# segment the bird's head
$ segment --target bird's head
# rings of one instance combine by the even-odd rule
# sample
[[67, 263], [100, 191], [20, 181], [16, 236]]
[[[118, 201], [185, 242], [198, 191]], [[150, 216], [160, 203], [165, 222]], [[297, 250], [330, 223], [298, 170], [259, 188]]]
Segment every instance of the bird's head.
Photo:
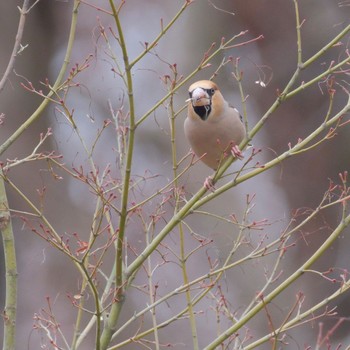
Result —
[[203, 121], [207, 120], [210, 115], [213, 111], [221, 106], [223, 98], [219, 90], [217, 85], [213, 82], [208, 80], [203, 80], [193, 83], [189, 88], [189, 94], [190, 98], [185, 102], [191, 102], [190, 106], [192, 107], [194, 111]]

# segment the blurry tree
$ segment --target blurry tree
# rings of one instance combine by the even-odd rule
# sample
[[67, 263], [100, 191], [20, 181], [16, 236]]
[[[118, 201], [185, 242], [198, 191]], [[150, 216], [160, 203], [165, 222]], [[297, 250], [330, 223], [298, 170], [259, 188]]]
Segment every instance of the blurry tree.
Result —
[[[5, 295], [3, 313], [3, 349], [28, 349], [157, 349], [168, 347], [179, 349], [216, 349], [337, 348], [350, 345], [348, 318], [349, 263], [346, 248], [348, 225], [350, 221], [348, 178], [349, 50], [348, 2], [319, 1], [224, 1], [115, 1], [25, 2], [17, 8], [13, 3], [0, 4], [8, 37], [19, 17], [16, 39], [10, 43], [3, 38], [0, 123], [1, 140], [0, 226], [6, 269], [0, 291]], [[235, 93], [230, 100], [241, 110], [249, 130], [240, 147], [245, 148], [243, 161], [230, 158], [213, 174], [190, 153], [182, 132], [187, 86], [202, 78], [217, 80], [225, 95], [234, 87]], [[208, 188], [204, 181], [210, 174], [214, 188]]]

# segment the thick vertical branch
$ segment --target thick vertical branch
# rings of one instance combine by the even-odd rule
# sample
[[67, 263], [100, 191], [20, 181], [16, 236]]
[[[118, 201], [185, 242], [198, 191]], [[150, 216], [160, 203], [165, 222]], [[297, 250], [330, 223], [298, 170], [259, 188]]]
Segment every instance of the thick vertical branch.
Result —
[[297, 41], [297, 58], [298, 66], [301, 66], [302, 64], [302, 55], [301, 36], [301, 30], [300, 32], [301, 26], [299, 13], [299, 9], [297, 0], [294, 0], [295, 9], [296, 19], [296, 23]]
[[14, 239], [10, 214], [5, 188], [4, 181], [1, 169], [0, 171], [0, 230], [2, 237], [5, 261], [6, 279], [6, 287], [5, 308], [2, 316], [4, 320], [4, 336], [3, 349], [8, 350], [15, 349], [15, 332], [16, 320], [17, 298], [17, 269]]
[[101, 349], [106, 349], [110, 341], [117, 324], [125, 296], [124, 291], [123, 264], [123, 252], [124, 240], [128, 211], [127, 205], [128, 201], [130, 180], [134, 146], [135, 126], [135, 115], [133, 91], [133, 84], [131, 71], [132, 69], [129, 63], [128, 53], [119, 16], [120, 9], [124, 2], [123, 2], [118, 11], [115, 6], [113, 0], [110, 0], [110, 4], [118, 31], [119, 41], [123, 56], [127, 87], [127, 91], [129, 103], [129, 130], [127, 152], [124, 175], [119, 229], [119, 233], [117, 241], [115, 270], [116, 278], [115, 302], [112, 306], [109, 318], [101, 336]]

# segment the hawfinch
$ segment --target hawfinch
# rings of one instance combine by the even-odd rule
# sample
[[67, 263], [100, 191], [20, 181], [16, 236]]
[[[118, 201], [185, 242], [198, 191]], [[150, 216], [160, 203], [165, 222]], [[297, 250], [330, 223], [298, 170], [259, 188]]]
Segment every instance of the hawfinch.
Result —
[[238, 146], [245, 136], [245, 127], [239, 113], [235, 108], [231, 107], [223, 97], [218, 87], [213, 81], [203, 80], [194, 83], [189, 87], [188, 112], [184, 125], [185, 134], [189, 141], [194, 152], [206, 165], [215, 170], [219, 167], [225, 157], [232, 153], [236, 158], [241, 156]]

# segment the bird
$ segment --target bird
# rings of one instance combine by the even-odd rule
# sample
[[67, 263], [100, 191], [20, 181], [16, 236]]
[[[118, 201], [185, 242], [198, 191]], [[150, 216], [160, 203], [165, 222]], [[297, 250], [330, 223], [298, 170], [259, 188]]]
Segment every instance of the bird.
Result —
[[193, 151], [206, 165], [216, 171], [224, 159], [230, 154], [237, 158], [242, 158], [242, 154], [238, 146], [244, 138], [246, 134], [246, 130], [241, 116], [237, 109], [230, 106], [221, 93], [217, 84], [209, 80], [203, 80], [193, 83], [189, 88], [189, 95], [187, 111], [187, 117], [184, 123], [184, 131]]

